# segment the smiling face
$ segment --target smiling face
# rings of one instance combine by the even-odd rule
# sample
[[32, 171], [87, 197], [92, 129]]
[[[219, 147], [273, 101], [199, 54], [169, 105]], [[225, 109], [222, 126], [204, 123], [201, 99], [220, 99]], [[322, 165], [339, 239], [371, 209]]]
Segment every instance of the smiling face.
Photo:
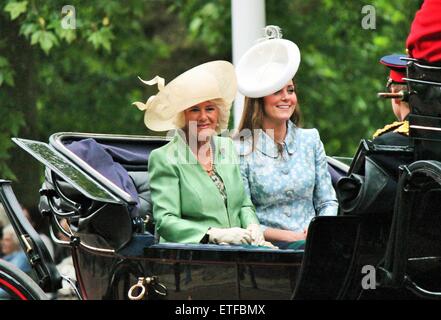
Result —
[[208, 137], [216, 133], [216, 128], [218, 124], [219, 118], [219, 109], [212, 101], [206, 101], [184, 110], [185, 128], [189, 134], [194, 136], [196, 132], [199, 141], [204, 140]]
[[294, 111], [297, 104], [297, 97], [295, 92], [295, 88], [292, 80], [290, 80], [282, 89], [274, 93], [263, 98], [264, 104], [264, 114], [265, 120], [270, 121], [275, 123], [284, 122], [290, 119]]

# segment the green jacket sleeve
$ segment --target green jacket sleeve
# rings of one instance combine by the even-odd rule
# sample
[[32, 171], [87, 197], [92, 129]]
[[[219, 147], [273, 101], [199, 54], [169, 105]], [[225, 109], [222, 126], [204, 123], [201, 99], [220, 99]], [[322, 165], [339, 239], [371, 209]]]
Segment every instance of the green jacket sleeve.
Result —
[[241, 174], [242, 169], [244, 168], [244, 164], [241, 163], [238, 155], [235, 149], [234, 142], [229, 138], [230, 145], [230, 149], [232, 154], [233, 160], [237, 165], [234, 168], [238, 183], [238, 186], [242, 189], [243, 201], [242, 206], [240, 212], [240, 216], [241, 226], [246, 229], [249, 224], [255, 223], [260, 224], [256, 215], [255, 208], [250, 198], [249, 194], [249, 188], [248, 181], [247, 177]]
[[167, 160], [167, 157], [159, 152], [152, 151], [149, 161], [150, 186], [153, 205], [153, 214], [156, 230], [163, 239], [168, 242], [193, 243], [199, 243], [209, 228], [203, 224], [187, 220], [182, 218], [180, 193], [179, 184], [179, 174], [177, 168]]
[[240, 218], [243, 229], [249, 227], [247, 226], [254, 223], [259, 224], [259, 222], [255, 212], [255, 209], [248, 195], [244, 194], [244, 199], [242, 207], [240, 213]]

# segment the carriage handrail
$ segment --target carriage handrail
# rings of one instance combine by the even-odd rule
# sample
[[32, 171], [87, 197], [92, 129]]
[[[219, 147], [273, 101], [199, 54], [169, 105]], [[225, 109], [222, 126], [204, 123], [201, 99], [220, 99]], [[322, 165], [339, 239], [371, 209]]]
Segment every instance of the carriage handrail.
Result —
[[24, 215], [20, 205], [12, 190], [11, 182], [6, 180], [0, 180], [0, 200], [3, 206], [11, 224], [18, 237], [21, 246], [24, 250], [32, 267], [35, 271], [41, 288], [49, 292], [53, 292], [61, 288], [61, 277], [46, 247], [38, 234]]
[[346, 161], [352, 160], [352, 158], [346, 157], [333, 157], [327, 156], [327, 162], [336, 168], [344, 172], [348, 172], [350, 167], [350, 166], [342, 161], [343, 160], [348, 160]]
[[[13, 141], [24, 150], [57, 174], [73, 186], [80, 192], [90, 198], [99, 201], [115, 203], [122, 203], [121, 199], [117, 197], [96, 181], [86, 173], [78, 168], [79, 167], [55, 151], [48, 145], [41, 142], [24, 139], [12, 138]], [[44, 152], [44, 154], [48, 153], [50, 159], [46, 159], [38, 152]]]

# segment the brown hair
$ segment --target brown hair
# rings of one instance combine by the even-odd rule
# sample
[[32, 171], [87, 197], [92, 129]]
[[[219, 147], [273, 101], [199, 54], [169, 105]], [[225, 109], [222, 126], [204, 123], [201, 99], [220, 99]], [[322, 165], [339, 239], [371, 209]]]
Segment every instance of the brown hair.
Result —
[[[244, 129], [254, 130], [255, 129], [262, 129], [262, 126], [264, 114], [264, 102], [263, 97], [259, 98], [255, 98], [245, 97], [244, 109], [242, 115], [238, 130], [240, 131]], [[300, 108], [298, 103], [290, 119], [296, 126], [301, 127], [301, 113]]]
[[[237, 138], [242, 130], [247, 129], [252, 132], [256, 129], [262, 129], [263, 119], [265, 114], [264, 107], [264, 97], [256, 98], [245, 97], [244, 108], [239, 126], [235, 137]], [[302, 127], [301, 115], [301, 111], [298, 102], [290, 119], [297, 127]], [[253, 145], [252, 149], [254, 152], [255, 143], [255, 139], [253, 139]], [[294, 88], [296, 88], [295, 83], [294, 84]]]

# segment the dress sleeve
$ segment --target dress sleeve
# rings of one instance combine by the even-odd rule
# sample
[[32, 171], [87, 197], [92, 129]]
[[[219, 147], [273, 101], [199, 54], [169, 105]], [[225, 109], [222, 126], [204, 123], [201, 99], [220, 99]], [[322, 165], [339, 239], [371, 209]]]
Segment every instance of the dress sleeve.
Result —
[[241, 177], [246, 195], [250, 198], [251, 198], [251, 195], [249, 181], [249, 171], [248, 164], [244, 156], [240, 156], [239, 161], [239, 165]]
[[320, 139], [318, 131], [314, 130], [316, 135], [315, 142], [315, 185], [313, 195], [313, 199], [315, 210], [318, 215], [337, 215], [338, 208], [338, 204], [335, 191], [332, 184], [331, 178], [328, 170], [328, 166], [325, 152], [323, 144]]
[[156, 230], [162, 238], [169, 242], [192, 243], [199, 243], [207, 232], [208, 228], [202, 223], [198, 223], [182, 218], [179, 182], [180, 178], [177, 168], [172, 165], [165, 157], [154, 151], [150, 154], [149, 165], [151, 195], [153, 204], [153, 214]]
[[243, 228], [247, 228], [248, 226], [249, 225], [254, 223], [259, 224], [259, 222], [257, 218], [254, 206], [250, 199], [248, 195], [244, 194], [242, 206], [240, 213], [240, 216], [241, 224]]

